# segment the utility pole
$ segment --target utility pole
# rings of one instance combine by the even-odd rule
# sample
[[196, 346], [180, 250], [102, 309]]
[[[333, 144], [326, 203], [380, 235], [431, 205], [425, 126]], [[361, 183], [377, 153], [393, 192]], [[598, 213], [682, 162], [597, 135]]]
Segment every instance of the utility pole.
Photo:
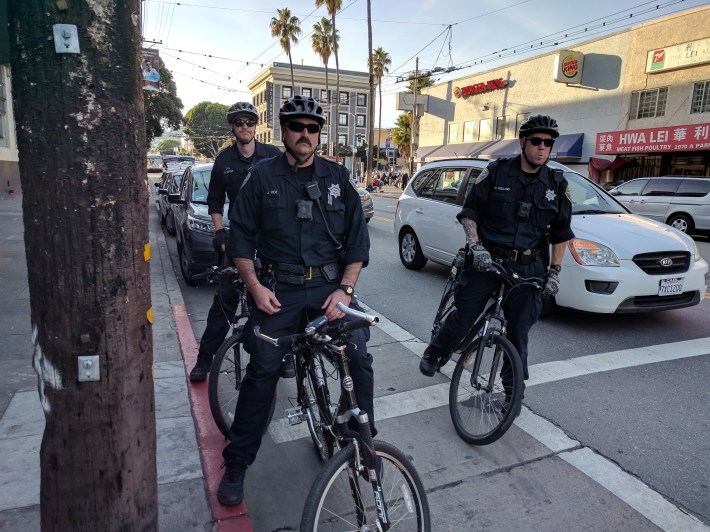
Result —
[[418, 78], [418, 65], [419, 61], [417, 56], [415, 63], [414, 92], [413, 113], [411, 127], [412, 128], [411, 135], [410, 164], [410, 179], [414, 173], [415, 156], [414, 155], [418, 147], [417, 109]]
[[365, 183], [367, 187], [372, 184], [372, 175], [373, 159], [374, 153], [379, 153], [379, 144], [375, 147], [374, 124], [375, 92], [374, 74], [372, 34], [371, 13], [371, 0], [367, 0], [368, 37], [368, 54], [369, 76], [369, 101], [367, 129], [368, 133], [368, 139], [366, 165], [365, 172]]
[[46, 423], [40, 451], [41, 478], [40, 497], [41, 531], [92, 530], [158, 530], [155, 408], [153, 372], [148, 229], [148, 193], [142, 79], [140, 72], [140, 0], [111, 0], [43, 1], [9, 0], [12, 82], [23, 199], [23, 212], [31, 312], [33, 362]]

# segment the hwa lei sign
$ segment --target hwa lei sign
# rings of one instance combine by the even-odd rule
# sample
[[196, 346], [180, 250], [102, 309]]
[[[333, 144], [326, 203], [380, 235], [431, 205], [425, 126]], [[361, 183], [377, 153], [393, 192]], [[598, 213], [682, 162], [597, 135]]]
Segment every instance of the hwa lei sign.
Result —
[[656, 128], [598, 133], [596, 141], [596, 154], [650, 153], [676, 151], [710, 150], [710, 123], [700, 124], [672, 126]]

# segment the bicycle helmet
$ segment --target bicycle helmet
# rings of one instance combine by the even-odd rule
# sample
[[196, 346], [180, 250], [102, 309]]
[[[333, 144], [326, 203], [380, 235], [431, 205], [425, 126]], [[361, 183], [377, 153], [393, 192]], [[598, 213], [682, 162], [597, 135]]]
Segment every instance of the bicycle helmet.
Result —
[[534, 133], [547, 133], [551, 135], [553, 139], [557, 138], [559, 135], [559, 129], [556, 120], [548, 115], [536, 114], [528, 117], [521, 126], [519, 132], [519, 138], [527, 137]]
[[226, 118], [228, 123], [231, 124], [237, 117], [246, 115], [258, 121], [259, 115], [255, 107], [251, 103], [247, 102], [237, 102], [230, 107], [227, 112]]
[[291, 119], [296, 118], [310, 118], [316, 120], [322, 128], [325, 121], [323, 114], [323, 110], [318, 101], [310, 97], [299, 96], [288, 98], [279, 111], [279, 120], [282, 125]]

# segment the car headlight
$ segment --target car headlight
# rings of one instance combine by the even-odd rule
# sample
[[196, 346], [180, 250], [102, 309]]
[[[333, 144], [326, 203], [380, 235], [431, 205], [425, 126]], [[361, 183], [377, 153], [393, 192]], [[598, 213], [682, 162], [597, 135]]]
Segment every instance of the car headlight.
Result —
[[568, 244], [569, 249], [573, 258], [578, 264], [588, 266], [620, 267], [619, 257], [608, 247], [592, 241], [580, 239], [573, 239]]
[[696, 262], [700, 260], [701, 258], [700, 251], [696, 241], [693, 239], [692, 238], [694, 249], [694, 262]]
[[187, 225], [190, 230], [192, 230], [209, 234], [214, 233], [214, 227], [213, 223], [208, 221], [188, 216], [187, 221]]

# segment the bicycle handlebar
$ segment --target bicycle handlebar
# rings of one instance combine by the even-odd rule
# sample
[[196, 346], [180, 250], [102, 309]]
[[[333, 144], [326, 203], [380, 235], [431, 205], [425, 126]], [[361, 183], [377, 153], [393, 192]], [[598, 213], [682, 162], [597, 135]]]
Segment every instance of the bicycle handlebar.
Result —
[[512, 286], [523, 284], [531, 285], [540, 290], [542, 290], [544, 283], [544, 278], [540, 276], [524, 277], [506, 267], [505, 260], [494, 258], [489, 269], [486, 270], [501, 276], [506, 282]]
[[205, 279], [207, 279], [209, 283], [216, 283], [220, 278], [227, 279], [232, 279], [238, 275], [237, 268], [230, 266], [221, 270], [216, 266], [211, 266], [202, 273], [192, 276], [194, 281], [199, 281]]

